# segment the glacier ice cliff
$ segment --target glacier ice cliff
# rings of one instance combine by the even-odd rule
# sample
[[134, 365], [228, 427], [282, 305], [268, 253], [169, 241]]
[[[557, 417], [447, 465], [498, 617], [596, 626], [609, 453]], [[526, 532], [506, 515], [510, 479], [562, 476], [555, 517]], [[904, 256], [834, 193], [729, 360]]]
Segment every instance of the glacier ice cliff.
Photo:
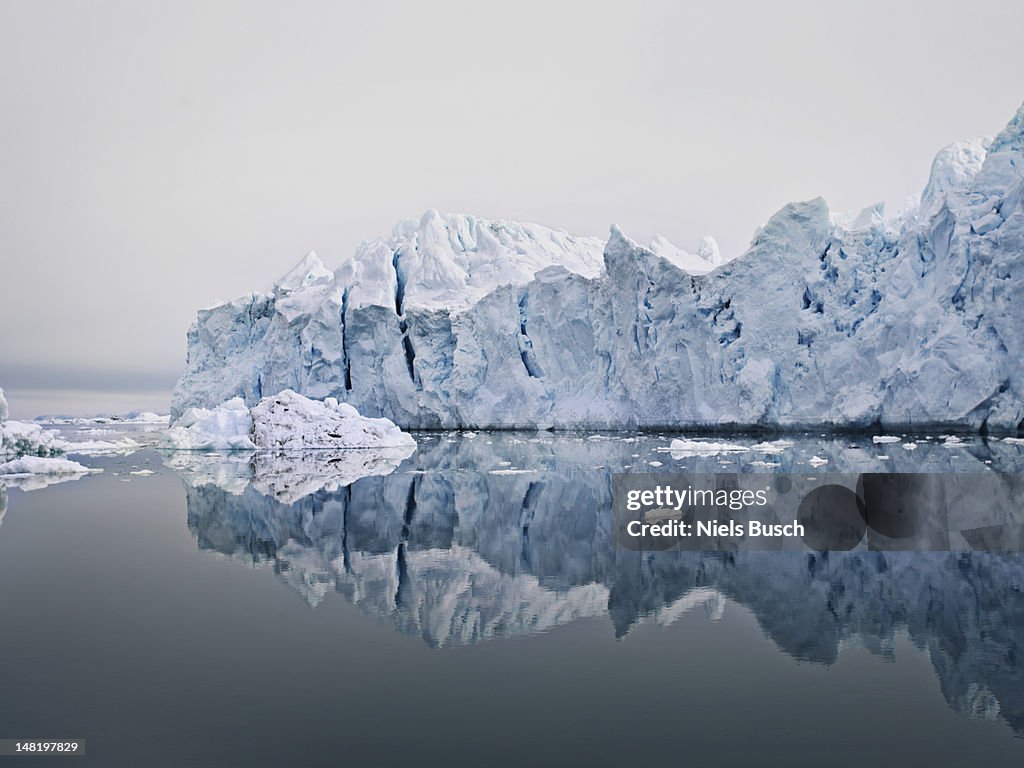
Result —
[[311, 253], [268, 294], [254, 293], [200, 313], [188, 335], [188, 366], [174, 393], [174, 416], [189, 407], [214, 407], [238, 395], [251, 407], [262, 397], [288, 388], [317, 399], [332, 397], [407, 428], [575, 428], [832, 425], [845, 427], [954, 425], [984, 431], [1017, 431], [1024, 421], [1024, 201], [1024, 107], [994, 140], [960, 142], [938, 153], [919, 205], [890, 220], [877, 205], [848, 220], [832, 214], [823, 199], [787, 204], [760, 229], [747, 252], [724, 264], [711, 240], [694, 257], [659, 239], [645, 249], [613, 227], [607, 243], [541, 227], [427, 212], [421, 220], [401, 223], [390, 238], [367, 241], [333, 273]]

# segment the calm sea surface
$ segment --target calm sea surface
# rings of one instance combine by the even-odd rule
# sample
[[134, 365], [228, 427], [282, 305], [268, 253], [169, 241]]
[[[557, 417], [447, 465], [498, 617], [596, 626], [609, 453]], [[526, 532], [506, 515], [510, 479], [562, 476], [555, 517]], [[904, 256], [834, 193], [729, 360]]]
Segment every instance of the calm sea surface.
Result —
[[[104, 472], [46, 487], [0, 494], [0, 738], [85, 739], [87, 755], [60, 759], [68, 766], [602, 765], [1018, 766], [1024, 765], [1024, 554], [991, 552], [765, 552], [634, 552], [616, 545], [610, 495], [612, 472], [1021, 472], [1024, 447], [1000, 440], [903, 439], [883, 444], [848, 436], [790, 435], [791, 445], [769, 451], [696, 456], [666, 451], [672, 436], [647, 434], [425, 433], [411, 457], [317, 455], [285, 459], [162, 453], [149, 447], [130, 455], [79, 458]], [[58, 759], [11, 757], [11, 764], [43, 765]]]

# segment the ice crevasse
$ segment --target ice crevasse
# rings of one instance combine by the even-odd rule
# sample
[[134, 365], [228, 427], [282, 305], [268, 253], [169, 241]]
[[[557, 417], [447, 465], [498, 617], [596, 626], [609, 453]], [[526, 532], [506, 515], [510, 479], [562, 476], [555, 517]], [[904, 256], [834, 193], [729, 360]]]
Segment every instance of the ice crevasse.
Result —
[[188, 335], [188, 365], [175, 391], [172, 418], [192, 407], [211, 408], [239, 396], [248, 407], [284, 389], [350, 404], [365, 416], [386, 417], [404, 428], [607, 428], [719, 426], [959, 426], [992, 431], [1019, 431], [1024, 420], [1024, 202], [1024, 107], [995, 139], [959, 142], [938, 153], [919, 203], [892, 220], [876, 205], [847, 220], [833, 214], [822, 199], [787, 204], [759, 230], [746, 253], [724, 262], [712, 240], [690, 255], [660, 237], [645, 248], [613, 226], [609, 239], [579, 238], [546, 227], [427, 212], [421, 219], [399, 223], [391, 237], [366, 241], [333, 273], [311, 253], [267, 293], [254, 293], [199, 313]]

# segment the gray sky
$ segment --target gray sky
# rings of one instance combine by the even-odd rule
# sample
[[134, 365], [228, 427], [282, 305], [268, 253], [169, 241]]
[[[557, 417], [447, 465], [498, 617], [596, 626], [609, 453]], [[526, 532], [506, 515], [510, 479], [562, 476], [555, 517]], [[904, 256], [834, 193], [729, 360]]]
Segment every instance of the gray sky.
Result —
[[[702, 234], [713, 234], [729, 256], [743, 250], [755, 228], [788, 201], [823, 195], [835, 209], [857, 209], [883, 198], [896, 206], [923, 187], [933, 153], [955, 139], [1000, 131], [1024, 98], [1024, 2], [845, 2], [705, 3], [698, 9], [681, 2], [378, 2], [202, 3], [0, 0], [0, 328], [0, 386], [7, 386], [14, 415], [46, 409], [44, 389], [152, 391], [151, 396], [127, 398], [123, 407], [166, 407], [168, 389], [184, 365], [185, 333], [197, 307], [263, 288], [312, 248], [333, 268], [364, 238], [388, 234], [394, 221], [433, 209], [531, 221], [604, 237], [613, 221], [640, 242], [660, 231], [683, 248], [695, 249]], [[34, 401], [19, 408], [15, 393]]]

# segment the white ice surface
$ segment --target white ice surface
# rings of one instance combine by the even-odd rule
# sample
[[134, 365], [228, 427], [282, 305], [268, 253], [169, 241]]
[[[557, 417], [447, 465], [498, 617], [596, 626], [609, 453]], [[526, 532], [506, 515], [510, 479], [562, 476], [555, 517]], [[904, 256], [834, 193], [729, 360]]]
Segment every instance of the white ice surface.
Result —
[[289, 452], [310, 449], [415, 448], [415, 440], [387, 419], [362, 417], [354, 407], [331, 398], [324, 401], [315, 401], [288, 389], [274, 396], [266, 397], [252, 409], [253, 439], [258, 449]]
[[250, 410], [239, 397], [212, 409], [193, 408], [187, 410], [166, 433], [164, 447], [178, 450], [225, 451], [252, 450], [282, 452], [296, 452], [311, 449], [364, 449], [415, 448], [415, 440], [386, 419], [361, 417], [354, 407], [331, 398], [321, 401], [313, 400], [288, 389], [264, 398]]
[[252, 420], [249, 409], [241, 398], [236, 397], [212, 409], [200, 408], [191, 408], [186, 410], [167, 431], [165, 438], [165, 446], [177, 450], [251, 450], [256, 448], [252, 438]]
[[101, 469], [89, 468], [71, 460], [59, 458], [32, 456], [24, 456], [0, 464], [0, 477], [20, 477], [38, 474], [52, 474], [56, 475], [81, 474], [103, 471]]

